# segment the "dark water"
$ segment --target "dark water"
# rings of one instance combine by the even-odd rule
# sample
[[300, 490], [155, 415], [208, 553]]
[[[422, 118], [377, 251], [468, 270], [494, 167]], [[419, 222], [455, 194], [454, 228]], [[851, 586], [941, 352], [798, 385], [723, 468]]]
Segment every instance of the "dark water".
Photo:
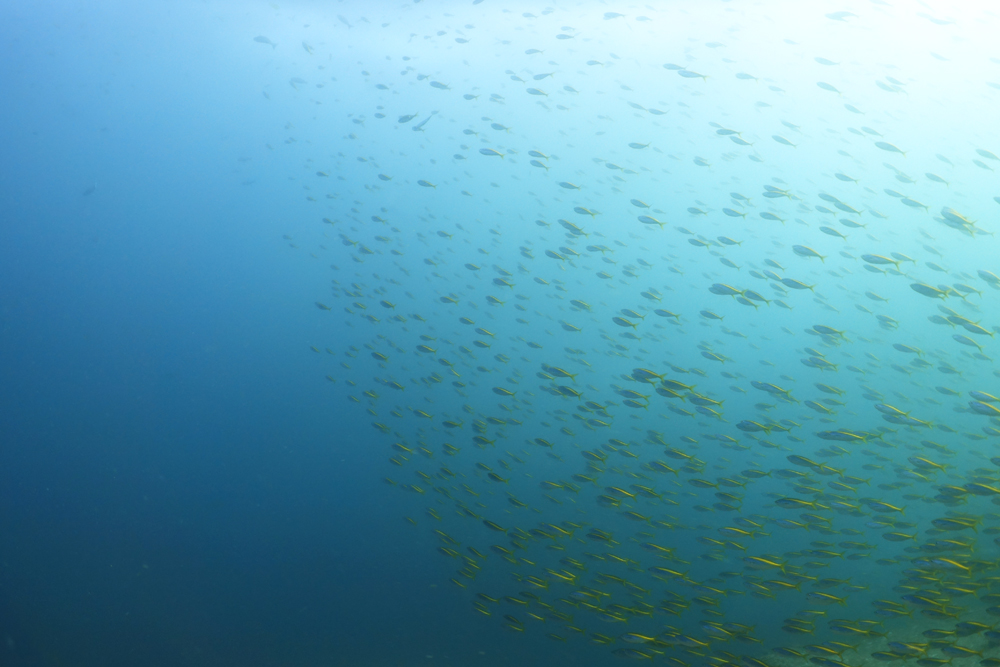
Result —
[[[968, 666], [997, 657], [998, 525], [997, 417], [977, 392], [996, 392], [996, 175], [1000, 55], [988, 36], [997, 19], [984, 8], [902, 4], [674, 3], [640, 8], [585, 1], [571, 6], [427, 1], [416, 3], [150, 3], [14, 2], [1, 9], [0, 220], [0, 665], [596, 665], [649, 659], [672, 667], [819, 664], [803, 645], [834, 645], [837, 665], [949, 658]], [[926, 631], [972, 622], [985, 626], [932, 646]], [[679, 400], [655, 391], [662, 378], [696, 386]], [[796, 512], [775, 503], [784, 497], [813, 504]], [[909, 655], [892, 641], [921, 645]]]

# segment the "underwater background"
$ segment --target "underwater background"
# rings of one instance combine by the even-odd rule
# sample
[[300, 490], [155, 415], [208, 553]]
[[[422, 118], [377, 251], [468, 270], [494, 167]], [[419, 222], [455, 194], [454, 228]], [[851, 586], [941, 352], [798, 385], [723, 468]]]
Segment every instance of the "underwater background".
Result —
[[602, 665], [643, 660], [677, 667], [855, 666], [894, 662], [921, 667], [1000, 665], [1000, 382], [997, 367], [1000, 184], [998, 16], [989, 3], [899, 2], [280, 2], [14, 2], [0, 8], [3, 98], [0, 111], [0, 665]]

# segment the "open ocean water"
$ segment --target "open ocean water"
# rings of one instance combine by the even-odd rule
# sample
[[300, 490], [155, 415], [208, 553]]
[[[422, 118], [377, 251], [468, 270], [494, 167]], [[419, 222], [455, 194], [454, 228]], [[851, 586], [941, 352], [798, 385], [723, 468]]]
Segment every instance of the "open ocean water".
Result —
[[1, 7], [0, 202], [0, 667], [359, 666], [435, 667], [650, 664], [672, 667], [1000, 667], [1000, 251], [999, 10], [988, 2], [502, 2], [11, 1]]

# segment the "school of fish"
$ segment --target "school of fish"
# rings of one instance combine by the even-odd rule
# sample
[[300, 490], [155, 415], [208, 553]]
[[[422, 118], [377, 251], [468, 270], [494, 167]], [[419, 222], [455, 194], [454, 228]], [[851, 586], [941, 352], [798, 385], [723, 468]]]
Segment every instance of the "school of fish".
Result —
[[[301, 161], [313, 235], [286, 236], [293, 251], [325, 263], [329, 282], [307, 299], [328, 336], [307, 342], [343, 419], [371, 424], [367, 448], [383, 457], [386, 489], [408, 497], [400, 528], [433, 537], [458, 603], [518, 634], [597, 646], [614, 657], [688, 667], [846, 666], [888, 661], [927, 667], [1000, 664], [1000, 372], [996, 369], [1000, 267], [998, 245], [1000, 134], [951, 147], [914, 133], [917, 99], [955, 102], [958, 92], [922, 88], [920, 66], [865, 63], [863, 49], [823, 54], [785, 34], [776, 47], [795, 68], [751, 69], [736, 34], [723, 29], [653, 50], [645, 47], [685, 15], [676, 10], [604, 12], [593, 2], [576, 9], [521, 12], [477, 0], [413, 22], [410, 42], [381, 41], [379, 59], [333, 56], [321, 41], [254, 37], [262, 59], [293, 50], [296, 76], [270, 88], [265, 103], [309, 104], [321, 123], [286, 125], [285, 146]], [[805, 10], [821, 29], [850, 44], [887, 3], [876, 1], [863, 11]], [[997, 104], [1000, 59], [982, 60], [981, 70], [964, 71], [965, 94]], [[338, 16], [338, 39], [366, 43], [378, 22]], [[951, 30], [948, 20], [917, 14], [928, 29]], [[927, 61], [948, 68], [948, 57], [932, 51]], [[361, 91], [328, 100], [349, 83]]]

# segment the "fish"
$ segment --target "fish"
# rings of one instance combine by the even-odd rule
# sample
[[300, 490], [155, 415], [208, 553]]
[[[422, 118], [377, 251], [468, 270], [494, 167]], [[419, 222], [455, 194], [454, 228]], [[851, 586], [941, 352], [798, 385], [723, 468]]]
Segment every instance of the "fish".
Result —
[[[816, 26], [789, 14], [774, 45], [721, 37], [731, 20], [722, 8], [699, 5], [702, 27], [680, 46], [656, 37], [680, 15], [622, 6], [581, 18], [557, 6], [516, 8], [478, 1], [462, 16], [384, 14], [384, 27], [330, 15], [328, 41], [302, 40], [310, 74], [275, 50], [262, 74], [267, 99], [245, 82], [230, 82], [247, 105], [281, 103], [290, 122], [262, 130], [228, 171], [256, 180], [255, 203], [271, 217], [260, 238], [298, 278], [282, 285], [280, 328], [264, 327], [287, 376], [281, 391], [335, 425], [332, 442], [281, 453], [316, 469], [322, 447], [336, 449], [331, 484], [350, 476], [354, 503], [299, 503], [339, 536], [353, 512], [369, 532], [338, 547], [353, 587], [339, 602], [392, 607], [420, 629], [440, 620], [409, 578], [371, 587], [372, 572], [418, 562], [437, 603], [456, 609], [451, 630], [476, 633], [484, 648], [509, 641], [508, 652], [570, 663], [586, 649], [595, 664], [612, 659], [764, 667], [791, 661], [841, 667], [853, 660], [908, 661], [927, 667], [978, 655], [997, 609], [1000, 472], [1000, 394], [994, 369], [1000, 320], [994, 230], [1000, 191], [990, 189], [1000, 153], [979, 126], [999, 86], [962, 71], [958, 60], [936, 59], [929, 79], [911, 56], [920, 45], [835, 5]], [[818, 57], [815, 47], [865, 21], [865, 38], [896, 54], [896, 70], [863, 48]], [[959, 20], [948, 33], [977, 53], [988, 48]], [[884, 25], [906, 25], [906, 11], [876, 0]], [[746, 15], [739, 34], [767, 36], [762, 17]], [[329, 43], [351, 57], [312, 62]], [[245, 326], [240, 335], [253, 343], [260, 327]], [[240, 253], [230, 253], [221, 265], [229, 274]], [[379, 636], [353, 637], [378, 648]]]
[[883, 141], [879, 141], [875, 142], [875, 146], [882, 150], [889, 152], [899, 153], [905, 157], [906, 153], [894, 145]]

